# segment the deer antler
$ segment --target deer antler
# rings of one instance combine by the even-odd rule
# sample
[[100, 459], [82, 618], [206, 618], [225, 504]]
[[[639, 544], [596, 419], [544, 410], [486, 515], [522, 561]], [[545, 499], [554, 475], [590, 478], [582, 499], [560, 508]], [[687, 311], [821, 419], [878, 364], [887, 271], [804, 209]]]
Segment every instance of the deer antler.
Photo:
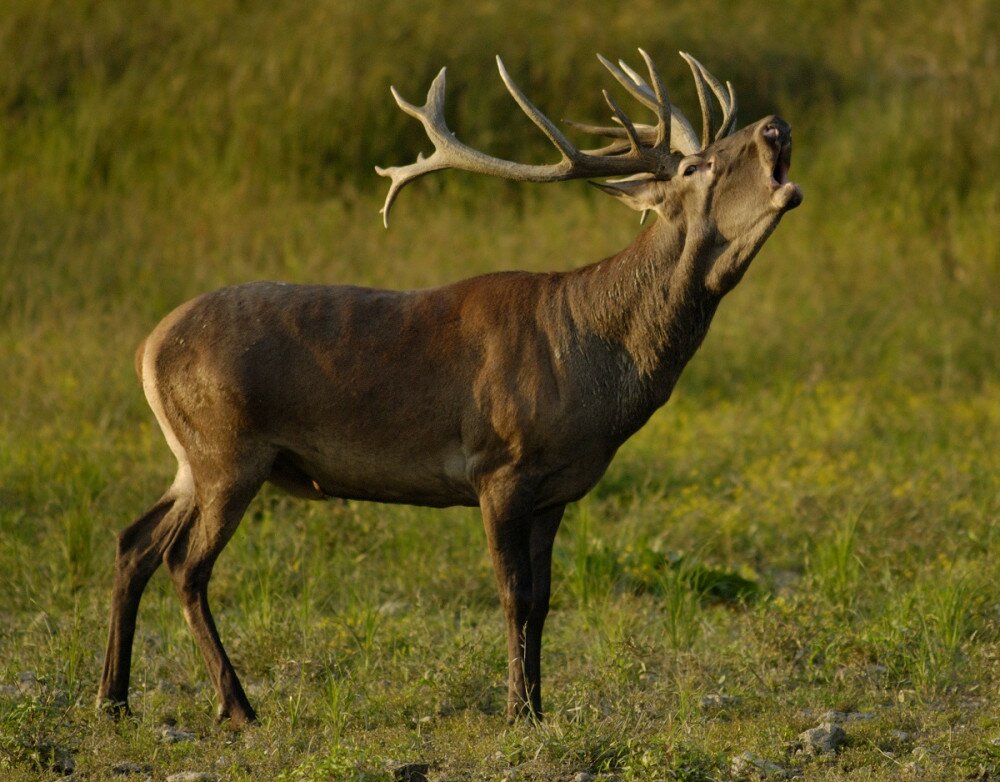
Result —
[[[703, 129], [700, 139], [687, 119], [676, 107], [670, 106], [671, 132], [674, 140], [671, 145], [674, 150], [684, 155], [695, 153], [708, 146], [712, 140], [711, 112], [708, 94], [709, 90], [715, 95], [723, 111], [722, 123], [713, 137], [716, 141], [732, 133], [736, 124], [736, 102], [735, 93], [731, 83], [727, 82], [725, 87], [699, 62], [686, 52], [680, 52], [692, 71], [702, 111]], [[638, 73], [621, 60], [616, 65], [598, 54], [599, 60], [608, 70], [635, 98], [656, 112], [657, 92], [647, 84]], [[594, 154], [614, 154], [627, 147], [621, 140], [627, 138], [626, 130], [620, 126], [602, 126], [572, 122], [572, 126], [583, 132], [619, 140], [597, 150], [587, 150]], [[635, 129], [641, 140], [650, 141], [656, 137], [657, 127], [646, 125], [637, 125]], [[648, 56], [640, 49], [648, 64]]]
[[[438, 170], [449, 168], [487, 174], [518, 181], [547, 182], [593, 177], [626, 176], [644, 172], [662, 176], [672, 176], [679, 160], [690, 148], [694, 134], [687, 120], [671, 106], [661, 79], [650, 57], [639, 49], [647, 66], [652, 87], [630, 69], [628, 77], [605, 60], [601, 60], [634, 97], [653, 111], [657, 117], [657, 125], [634, 125], [606, 90], [603, 94], [619, 127], [605, 129], [586, 126], [590, 131], [620, 139], [601, 150], [579, 151], [552, 122], [527, 97], [511, 78], [499, 57], [496, 62], [503, 82], [524, 113], [539, 127], [560, 153], [561, 159], [553, 164], [524, 164], [495, 157], [463, 144], [448, 127], [444, 118], [445, 68], [441, 70], [431, 84], [425, 104], [421, 107], [408, 103], [393, 86], [391, 93], [401, 109], [421, 122], [435, 149], [428, 158], [420, 154], [415, 162], [407, 165], [376, 169], [377, 174], [391, 178], [391, 183], [382, 211], [384, 223], [387, 227], [389, 211], [401, 189], [411, 181]], [[671, 137], [682, 136], [681, 146], [671, 144]]]

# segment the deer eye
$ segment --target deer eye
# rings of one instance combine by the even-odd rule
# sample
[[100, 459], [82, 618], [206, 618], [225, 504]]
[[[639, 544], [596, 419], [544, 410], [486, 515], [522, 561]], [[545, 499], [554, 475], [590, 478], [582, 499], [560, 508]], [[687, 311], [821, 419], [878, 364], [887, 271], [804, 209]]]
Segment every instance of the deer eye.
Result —
[[687, 177], [692, 175], [698, 170], [698, 166], [694, 164], [690, 164], [692, 165], [687, 166], [683, 172], [683, 176]]

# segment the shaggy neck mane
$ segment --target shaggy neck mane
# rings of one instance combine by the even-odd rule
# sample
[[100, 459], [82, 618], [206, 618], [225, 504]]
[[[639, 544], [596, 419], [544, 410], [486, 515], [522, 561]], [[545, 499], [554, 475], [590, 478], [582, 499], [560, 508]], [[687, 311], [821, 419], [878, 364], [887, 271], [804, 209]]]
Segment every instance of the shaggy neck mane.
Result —
[[705, 288], [706, 274], [714, 255], [712, 245], [703, 232], [690, 226], [679, 206], [673, 211], [665, 211], [625, 249], [613, 256], [571, 273], [567, 289], [574, 320], [581, 332], [590, 333], [609, 343], [621, 346], [630, 358], [639, 380], [665, 388], [667, 394], [683, 368], [701, 343], [721, 298]]

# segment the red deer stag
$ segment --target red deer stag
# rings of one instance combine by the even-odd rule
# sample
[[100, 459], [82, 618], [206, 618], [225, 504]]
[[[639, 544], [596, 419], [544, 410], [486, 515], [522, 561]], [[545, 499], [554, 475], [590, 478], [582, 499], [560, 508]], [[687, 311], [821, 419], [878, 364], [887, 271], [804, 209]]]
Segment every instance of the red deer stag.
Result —
[[[609, 140], [599, 149], [580, 151], [521, 93], [498, 59], [500, 74], [513, 98], [562, 155], [558, 163], [533, 166], [492, 157], [459, 142], [444, 121], [445, 70], [433, 80], [425, 106], [416, 107], [392, 92], [401, 109], [421, 121], [436, 150], [409, 165], [376, 170], [392, 180], [383, 211], [385, 219], [402, 186], [423, 175], [449, 167], [531, 182], [615, 176], [596, 186], [655, 219], [627, 249], [599, 262], [567, 272], [488, 274], [430, 290], [398, 291], [261, 282], [224, 288], [187, 302], [165, 317], [140, 346], [135, 360], [145, 395], [179, 467], [164, 496], [118, 536], [107, 650], [98, 701], [114, 712], [126, 712], [132, 645], [140, 596], [159, 563], [165, 563], [218, 695], [219, 716], [240, 725], [256, 717], [219, 638], [206, 595], [213, 566], [264, 481], [309, 499], [341, 498], [432, 506], [480, 506], [506, 622], [509, 666], [507, 716], [541, 715], [540, 647], [549, 602], [552, 544], [566, 505], [586, 494], [601, 477], [619, 446], [666, 402], [679, 375], [702, 341], [722, 296], [735, 286], [784, 213], [801, 202], [801, 192], [787, 177], [791, 150], [790, 126], [773, 115], [735, 132], [735, 94], [686, 53], [702, 108], [701, 137], [671, 103], [652, 61], [643, 51], [649, 81], [623, 63], [602, 62], [626, 91], [655, 114], [655, 124], [634, 124], [605, 91], [615, 125], [574, 127]], [[713, 128], [710, 94], [722, 105], [721, 124]]]

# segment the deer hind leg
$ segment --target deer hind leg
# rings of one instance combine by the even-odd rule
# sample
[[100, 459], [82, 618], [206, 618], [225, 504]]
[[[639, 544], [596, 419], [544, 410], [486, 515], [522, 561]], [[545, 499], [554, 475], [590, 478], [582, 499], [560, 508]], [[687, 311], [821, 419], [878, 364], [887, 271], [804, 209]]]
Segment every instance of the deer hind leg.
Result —
[[118, 535], [110, 615], [108, 645], [97, 699], [98, 707], [106, 709], [115, 714], [128, 713], [128, 692], [133, 642], [139, 605], [144, 589], [162, 560], [165, 543], [173, 528], [184, 523], [185, 519], [195, 511], [194, 498], [189, 474], [182, 468], [172, 486], [156, 504]]
[[236, 478], [228, 477], [212, 482], [198, 482], [198, 512], [191, 515], [184, 524], [178, 526], [164, 554], [164, 561], [182, 605], [183, 613], [203, 657], [218, 697], [218, 716], [220, 720], [228, 718], [235, 726], [256, 721], [256, 715], [223, 646], [208, 603], [208, 584], [215, 561], [234, 533], [246, 509], [265, 479], [268, 470], [264, 468], [248, 473], [244, 468]]

